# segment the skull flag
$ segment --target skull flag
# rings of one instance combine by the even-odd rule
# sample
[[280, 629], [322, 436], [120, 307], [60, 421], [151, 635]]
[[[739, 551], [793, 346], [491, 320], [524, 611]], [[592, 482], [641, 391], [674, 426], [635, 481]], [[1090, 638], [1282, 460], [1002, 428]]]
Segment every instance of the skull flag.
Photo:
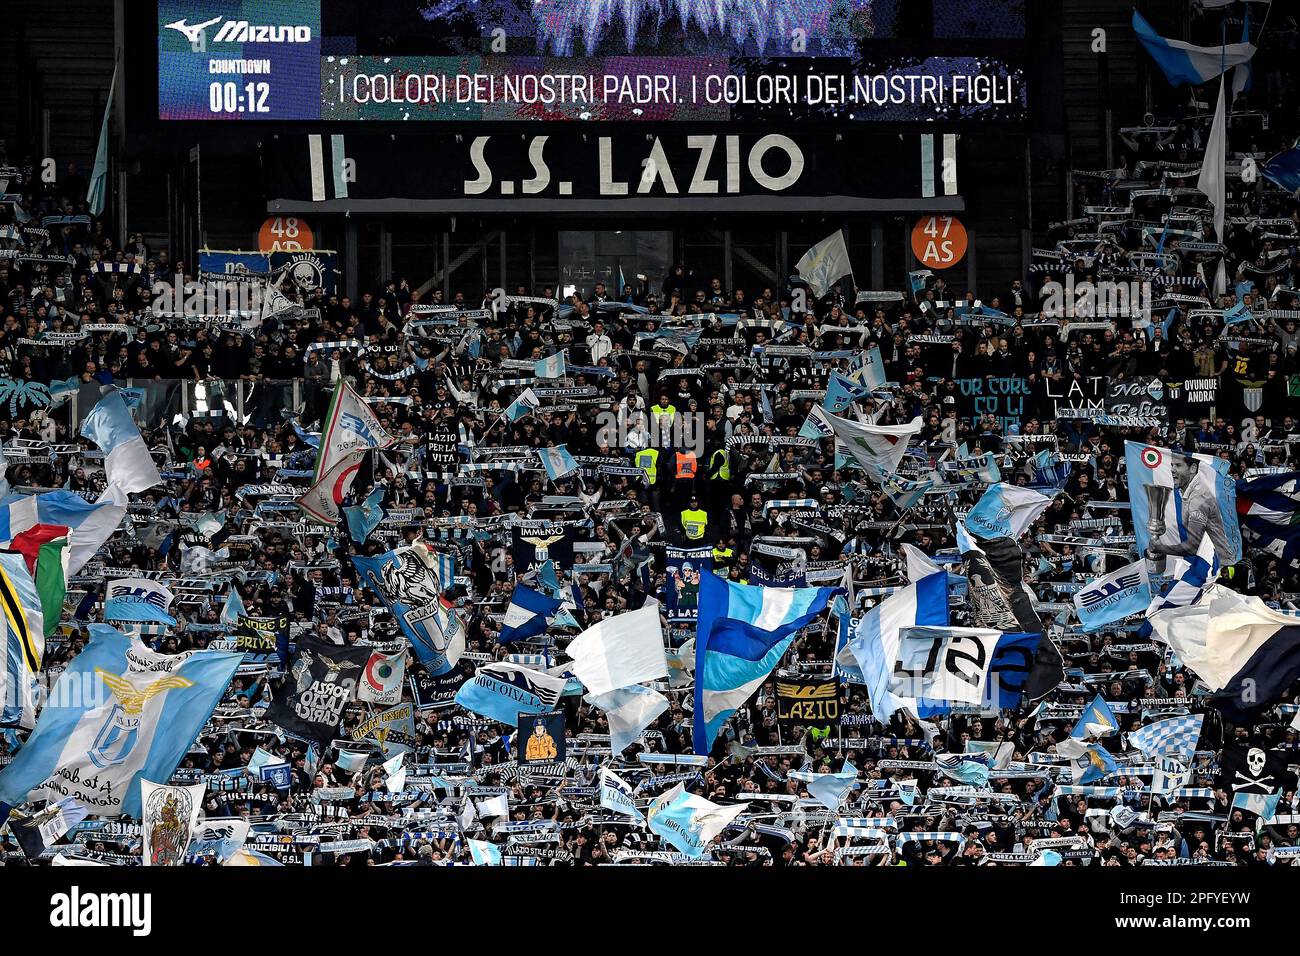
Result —
[[1231, 794], [1243, 793], [1272, 794], [1282, 788], [1292, 786], [1293, 778], [1287, 769], [1287, 760], [1283, 753], [1254, 746], [1229, 746], [1224, 748], [1221, 765], [1220, 788]]

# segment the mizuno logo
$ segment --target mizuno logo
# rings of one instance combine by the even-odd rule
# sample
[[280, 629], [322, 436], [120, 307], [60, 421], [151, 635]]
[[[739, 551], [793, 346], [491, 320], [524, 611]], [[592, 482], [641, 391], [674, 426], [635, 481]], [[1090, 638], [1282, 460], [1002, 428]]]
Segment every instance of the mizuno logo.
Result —
[[165, 25], [167, 28], [179, 31], [188, 39], [191, 44], [197, 44], [203, 39], [204, 29], [221, 21], [222, 17], [218, 16], [206, 21], [193, 25], [187, 25], [186, 20], [182, 19]]
[[[306, 25], [255, 25], [246, 20], [227, 20], [212, 39], [212, 43], [309, 43], [312, 39], [312, 28]], [[184, 18], [164, 26], [182, 33], [192, 45], [197, 45], [204, 41], [206, 28], [219, 23], [223, 18], [219, 16], [190, 26]]]

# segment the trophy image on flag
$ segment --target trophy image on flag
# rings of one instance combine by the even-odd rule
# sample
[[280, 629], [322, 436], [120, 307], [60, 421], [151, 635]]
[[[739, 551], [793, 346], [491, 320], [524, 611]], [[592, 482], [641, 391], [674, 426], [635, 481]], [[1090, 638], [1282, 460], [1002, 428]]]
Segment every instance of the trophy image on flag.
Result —
[[1149, 508], [1147, 525], [1149, 534], [1153, 540], [1165, 534], [1166, 524], [1164, 519], [1165, 511], [1172, 489], [1168, 487], [1156, 485], [1146, 485], [1145, 490], [1148, 498]]
[[[1147, 522], [1147, 529], [1151, 543], [1155, 542], [1166, 533], [1165, 509], [1173, 489], [1169, 487], [1150, 484], [1145, 486], [1149, 508]], [[1148, 549], [1146, 556], [1152, 568], [1158, 573], [1162, 573], [1165, 566], [1165, 557]]]

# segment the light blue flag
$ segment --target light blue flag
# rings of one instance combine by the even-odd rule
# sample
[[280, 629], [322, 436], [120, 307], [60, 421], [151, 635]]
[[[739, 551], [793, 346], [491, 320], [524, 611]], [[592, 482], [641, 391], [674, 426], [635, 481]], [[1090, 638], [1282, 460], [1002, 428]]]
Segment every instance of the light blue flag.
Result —
[[81, 383], [79, 377], [74, 376], [64, 380], [57, 380], [51, 383], [48, 390], [50, 397], [50, 408], [58, 408], [73, 395], [79, 393]]
[[1079, 757], [1073, 758], [1072, 763], [1074, 770], [1074, 784], [1079, 785], [1087, 785], [1104, 778], [1117, 770], [1118, 765], [1114, 758], [1100, 745], [1090, 745], [1085, 748]]
[[519, 665], [503, 662], [497, 662], [481, 666], [473, 678], [462, 685], [455, 698], [455, 703], [465, 709], [504, 724], [515, 725], [520, 714], [534, 714], [555, 710], [568, 682], [566, 678], [553, 676]]
[[805, 783], [810, 795], [833, 813], [838, 813], [841, 806], [856, 787], [858, 770], [851, 762], [846, 761], [841, 770], [837, 772], [820, 774], [803, 771], [793, 771], [788, 775], [790, 779]]
[[346, 517], [350, 535], [356, 544], [363, 544], [384, 518], [383, 502], [385, 491], [384, 486], [378, 485], [360, 505], [346, 507], [342, 509]]
[[230, 593], [224, 603], [220, 618], [221, 624], [237, 625], [241, 616], [246, 615], [247, 611], [237, 588], [232, 584]]
[[1088, 583], [1075, 594], [1073, 600], [1077, 614], [1085, 632], [1092, 633], [1109, 624], [1131, 615], [1145, 612], [1152, 601], [1152, 595], [1146, 559], [1140, 559]]
[[536, 377], [546, 379], [554, 379], [563, 377], [566, 372], [566, 354], [562, 351], [534, 363], [534, 373]]
[[158, 654], [106, 624], [89, 624], [90, 641], [61, 674], [26, 745], [0, 773], [0, 800], [15, 806], [29, 800], [74, 797], [97, 816], [141, 816], [140, 779], [168, 780], [223, 696], [244, 654], [204, 649], [176, 655]]
[[1280, 790], [1271, 794], [1265, 794], [1242, 792], [1233, 794], [1232, 809], [1241, 809], [1256, 815], [1265, 821], [1272, 819], [1276, 814], [1277, 807], [1282, 795]]
[[936, 762], [938, 766], [938, 773], [956, 780], [961, 784], [973, 786], [982, 789], [987, 788], [990, 774], [989, 768], [987, 764], [971, 758], [967, 755], [947, 755], [943, 757], [936, 756]]
[[113, 112], [113, 102], [118, 68], [115, 66], [103, 114], [95, 158], [86, 198], [88, 211], [95, 216], [103, 215], [109, 171], [109, 158], [110, 134], [109, 120]]
[[1244, 301], [1231, 308], [1223, 310], [1223, 316], [1225, 325], [1231, 325], [1251, 320], [1255, 316]]
[[707, 855], [707, 845], [741, 813], [745, 811], [747, 804], [721, 806], [686, 791], [681, 783], [656, 799], [647, 812], [648, 828], [680, 852], [694, 859], [700, 859]]
[[98, 446], [105, 456], [104, 462], [105, 474], [109, 483], [129, 494], [143, 491], [161, 483], [162, 479], [127, 405], [120, 392], [114, 388], [100, 400], [86, 417], [81, 426], [80, 434]]
[[1200, 46], [1160, 36], [1149, 22], [1135, 9], [1133, 14], [1132, 25], [1137, 37], [1164, 73], [1169, 83], [1174, 86], [1185, 84], [1200, 85], [1218, 77], [1228, 69], [1247, 62], [1253, 57], [1256, 48], [1248, 43], [1236, 43], [1210, 47]]
[[1052, 499], [1029, 488], [1003, 483], [997, 483], [988, 488], [967, 515], [964, 523], [968, 532], [986, 540], [1007, 537], [1018, 539], [1032, 523], [1051, 503]]
[[799, 630], [816, 618], [843, 589], [835, 587], [784, 588], [744, 585], [708, 573], [701, 577], [696, 645], [696, 678], [693, 732], [693, 744], [696, 754], [707, 754], [726, 720], [755, 693], [786, 652]]
[[540, 406], [540, 401], [532, 388], [526, 388], [520, 396], [514, 400], [506, 410], [505, 414], [508, 421], [515, 422], [530, 414]]
[[500, 848], [490, 842], [473, 839], [466, 839], [474, 865], [483, 866], [502, 866], [502, 854]]
[[865, 351], [861, 377], [862, 383], [870, 390], [882, 388], [887, 382], [885, 367], [879, 347], [873, 345]]
[[1079, 739], [1110, 736], [1118, 732], [1118, 722], [1111, 708], [1099, 692], [1085, 710], [1071, 733], [1071, 737]]
[[635, 805], [632, 787], [613, 771], [607, 768], [602, 770], [600, 778], [600, 806], [640, 821], [645, 820], [644, 815]]
[[561, 602], [531, 589], [521, 584], [516, 584], [502, 624], [498, 642], [503, 645], [545, 633], [547, 628], [547, 619], [555, 614], [561, 606]]
[[870, 395], [870, 389], [836, 372], [831, 372], [822, 404], [823, 409], [835, 414], [839, 414], [843, 412], [858, 398]]
[[555, 481], [577, 470], [579, 466], [567, 449], [567, 445], [562, 444], [556, 446], [538, 449], [538, 454], [542, 464], [550, 480]]

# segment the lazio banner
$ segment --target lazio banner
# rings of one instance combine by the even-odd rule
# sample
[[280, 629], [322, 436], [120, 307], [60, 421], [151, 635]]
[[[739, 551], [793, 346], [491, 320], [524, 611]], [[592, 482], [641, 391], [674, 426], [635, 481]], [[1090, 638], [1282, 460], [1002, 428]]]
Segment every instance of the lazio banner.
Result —
[[836, 679], [814, 679], [797, 677], [779, 678], [776, 682], [777, 717], [783, 731], [792, 731], [797, 726], [824, 728], [829, 725], [838, 725], [840, 714], [838, 688]]

